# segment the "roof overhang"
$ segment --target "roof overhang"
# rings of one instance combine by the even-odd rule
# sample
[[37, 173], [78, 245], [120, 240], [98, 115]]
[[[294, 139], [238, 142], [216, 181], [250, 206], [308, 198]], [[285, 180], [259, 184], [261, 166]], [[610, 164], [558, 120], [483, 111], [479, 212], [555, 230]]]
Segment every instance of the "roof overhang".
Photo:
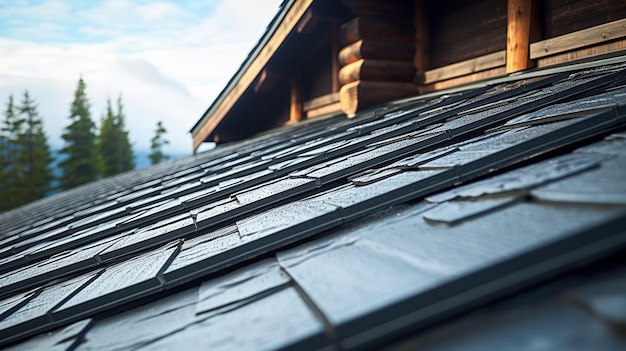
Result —
[[193, 138], [193, 149], [196, 150], [202, 142], [212, 138], [214, 132], [227, 114], [239, 99], [253, 84], [256, 78], [260, 75], [264, 68], [283, 43], [288, 35], [292, 32], [303, 17], [313, 2], [313, 0], [285, 0], [263, 36], [230, 81], [190, 131]]

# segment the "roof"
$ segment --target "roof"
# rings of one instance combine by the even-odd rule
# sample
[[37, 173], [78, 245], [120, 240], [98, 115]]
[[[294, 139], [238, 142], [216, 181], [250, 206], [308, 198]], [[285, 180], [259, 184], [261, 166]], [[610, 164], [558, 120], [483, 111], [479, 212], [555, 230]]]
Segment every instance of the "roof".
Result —
[[624, 267], [626, 236], [626, 86], [624, 62], [517, 79], [446, 94], [422, 96], [393, 103], [353, 117], [313, 120], [210, 151], [92, 183], [0, 215], [0, 344], [8, 349], [244, 349], [350, 349], [382, 346], [479, 349], [519, 347], [622, 348]]
[[208, 137], [223, 120], [230, 109], [235, 105], [254, 82], [267, 64], [274, 56], [279, 48], [283, 45], [286, 38], [312, 4], [313, 0], [283, 0], [274, 16], [261, 37], [244, 60], [227, 84], [190, 130], [193, 137], [193, 150], [197, 150], [198, 146]]
[[243, 62], [229, 81], [216, 98], [190, 130], [190, 133], [196, 134], [203, 124], [206, 123], [213, 110], [217, 108], [217, 106], [223, 102], [226, 96], [234, 87], [242, 77], [244, 73], [252, 64], [263, 48], [268, 42], [277, 29], [279, 25], [293, 4], [295, 0], [283, 0], [279, 6], [277, 12], [268, 25], [262, 36], [252, 49]]

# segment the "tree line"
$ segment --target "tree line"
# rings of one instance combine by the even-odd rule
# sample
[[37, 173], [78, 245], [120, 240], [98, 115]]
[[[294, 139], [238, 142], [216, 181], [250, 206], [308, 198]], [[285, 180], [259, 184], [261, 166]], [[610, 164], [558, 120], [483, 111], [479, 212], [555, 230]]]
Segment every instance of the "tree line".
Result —
[[[38, 199], [58, 190], [67, 190], [92, 181], [135, 169], [133, 148], [125, 124], [125, 117], [121, 95], [117, 100], [115, 109], [109, 99], [98, 129], [91, 117], [90, 105], [86, 92], [86, 84], [81, 76], [78, 82], [70, 108], [70, 123], [66, 126], [62, 135], [64, 145], [60, 152], [58, 166], [61, 175], [56, 178], [53, 167], [55, 160], [48, 143], [48, 138], [44, 130], [43, 119], [39, 114], [36, 102], [26, 89], [19, 103], [15, 101], [12, 95], [9, 96], [0, 130], [0, 211], [8, 210]], [[163, 151], [163, 147], [169, 142], [164, 137], [167, 131], [160, 120], [151, 140], [151, 152], [149, 157], [153, 165], [169, 158]]]

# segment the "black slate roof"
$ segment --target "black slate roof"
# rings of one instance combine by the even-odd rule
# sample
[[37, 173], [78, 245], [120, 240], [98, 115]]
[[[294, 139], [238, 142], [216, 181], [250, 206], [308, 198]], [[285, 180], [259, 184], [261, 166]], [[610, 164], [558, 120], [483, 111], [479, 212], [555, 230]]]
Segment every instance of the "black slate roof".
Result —
[[[343, 349], [375, 347], [444, 349], [527, 348], [531, 339], [552, 347], [622, 349], [626, 317], [623, 273], [626, 232], [626, 63], [505, 82], [444, 95], [413, 98], [393, 103], [350, 118], [313, 120], [214, 150], [86, 185], [0, 215], [0, 344], [8, 349], [108, 350], [131, 349]], [[559, 331], [554, 336], [541, 326], [549, 325]], [[581, 329], [586, 333], [583, 342], [576, 341]]]

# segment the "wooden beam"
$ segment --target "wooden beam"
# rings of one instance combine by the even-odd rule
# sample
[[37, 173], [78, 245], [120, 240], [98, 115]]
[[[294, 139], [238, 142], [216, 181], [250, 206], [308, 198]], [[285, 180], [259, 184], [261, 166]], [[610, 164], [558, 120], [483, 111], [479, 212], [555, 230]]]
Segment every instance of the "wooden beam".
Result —
[[324, 106], [339, 102], [339, 92], [333, 93], [328, 94], [308, 100], [303, 103], [303, 110], [306, 111]]
[[508, 17], [506, 59], [506, 72], [511, 73], [527, 69], [531, 67], [532, 63], [530, 59], [530, 40], [532, 9], [532, 0], [507, 0]]
[[343, 85], [360, 80], [367, 81], [409, 82], [412, 82], [415, 74], [415, 67], [411, 61], [366, 60], [363, 59], [347, 65], [341, 68], [339, 74], [339, 82]]
[[295, 123], [303, 119], [303, 93], [301, 81], [298, 79], [292, 79], [290, 82], [290, 118], [288, 123]]
[[340, 92], [340, 101], [343, 112], [350, 116], [363, 109], [374, 105], [392, 100], [417, 94], [418, 90], [416, 86], [411, 83], [385, 82], [357, 81], [342, 86]]
[[243, 94], [250, 86], [287, 37], [292, 31], [305, 12], [309, 9], [314, 0], [301, 0], [295, 2], [286, 14], [267, 42], [256, 56], [252, 60], [248, 67], [243, 73], [233, 87], [227, 92], [223, 98], [216, 107], [210, 110], [211, 114], [204, 124], [193, 132], [193, 147], [195, 151], [201, 143], [205, 141], [234, 105]]
[[592, 46], [560, 53], [555, 55], [542, 57], [537, 59], [537, 67], [545, 67], [567, 62], [573, 61], [600, 55], [623, 52], [622, 55], [626, 55], [626, 36], [624, 38]]
[[413, 23], [415, 27], [415, 42], [414, 47], [415, 53], [413, 58], [413, 62], [416, 68], [416, 72], [418, 75], [423, 73], [430, 68], [430, 37], [428, 15], [426, 4], [426, 0], [415, 0], [415, 6], [414, 10]]
[[318, 21], [318, 17], [314, 14], [313, 10], [310, 7], [304, 14], [298, 23], [298, 24], [296, 28], [297, 33], [308, 33], [312, 32]]
[[480, 81], [504, 76], [506, 73], [504, 65], [502, 66], [471, 74], [453, 78], [446, 80], [425, 85], [419, 87], [419, 92], [422, 94], [435, 91], [459, 86], [474, 83]]
[[582, 48], [626, 37], [626, 19], [619, 20], [600, 25], [571, 33], [541, 41], [531, 44], [530, 49], [530, 58], [536, 59], [568, 51]]
[[255, 84], [254, 85], [254, 92], [259, 92], [264, 84], [268, 77], [268, 71], [265, 69], [263, 69], [259, 75], [259, 76]]
[[404, 61], [412, 61], [415, 55], [415, 45], [411, 42], [401, 43], [403, 42], [390, 42], [367, 40], [360, 40], [343, 48], [339, 53], [339, 63], [342, 65], [346, 65], [362, 59], [378, 59]]
[[305, 111], [306, 118], [311, 118], [318, 117], [324, 115], [334, 114], [338, 113], [342, 113], [341, 105], [339, 101], [336, 102], [331, 104], [321, 106]]
[[413, 24], [409, 21], [399, 21], [392, 18], [357, 17], [352, 20], [344, 24], [340, 28], [339, 36], [343, 46], [349, 45], [363, 39], [367, 39], [376, 41], [399, 42], [413, 42], [414, 38], [414, 31]]
[[504, 66], [506, 63], [506, 51], [502, 51], [494, 53], [476, 58], [437, 68], [425, 71], [417, 83], [424, 84], [431, 84], [436, 82], [459, 77], [494, 68]]

